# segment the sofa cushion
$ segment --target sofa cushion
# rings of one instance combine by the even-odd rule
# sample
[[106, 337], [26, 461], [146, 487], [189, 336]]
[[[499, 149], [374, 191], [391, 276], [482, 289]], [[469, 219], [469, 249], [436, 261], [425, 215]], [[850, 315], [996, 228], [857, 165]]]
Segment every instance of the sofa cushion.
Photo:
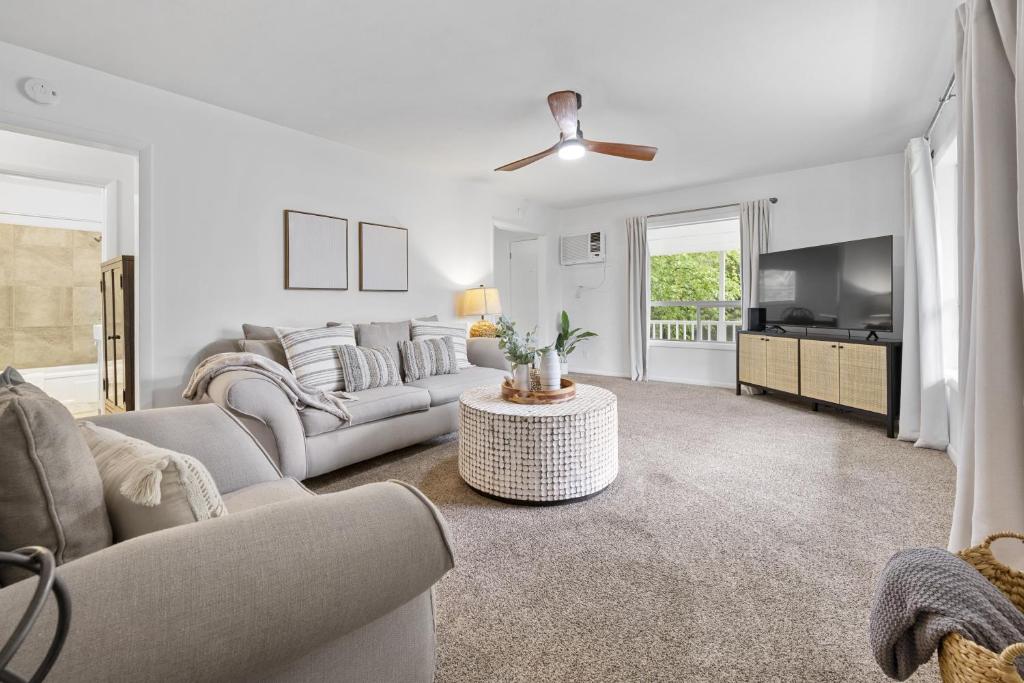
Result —
[[384, 322], [362, 323], [356, 325], [356, 337], [358, 345], [366, 347], [387, 347], [398, 361], [399, 357], [399, 343], [411, 340], [410, 321], [401, 321], [399, 322]]
[[80, 422], [79, 427], [94, 457], [103, 483], [105, 500], [115, 543], [168, 528], [225, 515], [227, 511], [215, 483], [204, 465], [191, 456], [175, 452], [88, 422]]
[[243, 339], [238, 341], [238, 347], [241, 352], [252, 353], [272, 360], [285, 367], [288, 367], [288, 361], [282, 345], [279, 340], [267, 340]]
[[[52, 550], [58, 565], [110, 546], [112, 538], [100, 476], [92, 456], [71, 415], [65, 407], [32, 384], [22, 383], [0, 387], [0, 550], [6, 551], [29, 545], [40, 545]], [[0, 583], [10, 582], [25, 575], [11, 571], [0, 574]]]
[[411, 382], [405, 386], [426, 389], [430, 396], [430, 406], [438, 406], [457, 400], [461, 393], [467, 389], [479, 386], [493, 386], [497, 392], [507, 372], [500, 370], [474, 366], [455, 374], [433, 376]]
[[357, 400], [346, 402], [345, 406], [351, 417], [350, 421], [345, 422], [323, 411], [309, 408], [299, 411], [299, 415], [306, 436], [311, 437], [340, 429], [414, 412], [426, 410], [431, 406], [429, 393], [424, 389], [405, 385], [380, 387], [350, 394]]
[[275, 503], [315, 495], [293, 478], [283, 478], [277, 480], [256, 484], [224, 495], [224, 503], [229, 513], [233, 514]]
[[248, 340], [270, 340], [277, 341], [278, 337], [273, 326], [265, 326], [250, 324], [242, 324], [244, 338]]

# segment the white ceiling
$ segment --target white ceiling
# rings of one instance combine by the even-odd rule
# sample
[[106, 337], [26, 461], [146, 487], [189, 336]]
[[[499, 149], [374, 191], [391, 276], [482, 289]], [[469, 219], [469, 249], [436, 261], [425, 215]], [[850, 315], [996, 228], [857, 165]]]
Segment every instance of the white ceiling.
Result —
[[[449, 174], [490, 183], [501, 191], [563, 206], [895, 152], [925, 127], [952, 69], [954, 0], [593, 0], [518, 0], [498, 3], [482, 0], [372, 0], [367, 2], [251, 0], [232, 2], [201, 0], [96, 0], [89, 2], [0, 0], [0, 40], [35, 50]], [[513, 173], [495, 173], [490, 169], [549, 147], [558, 138], [544, 99], [548, 93], [562, 88], [583, 92], [582, 126], [591, 139], [659, 146], [657, 160], [647, 163], [592, 155], [569, 163], [552, 157]]]

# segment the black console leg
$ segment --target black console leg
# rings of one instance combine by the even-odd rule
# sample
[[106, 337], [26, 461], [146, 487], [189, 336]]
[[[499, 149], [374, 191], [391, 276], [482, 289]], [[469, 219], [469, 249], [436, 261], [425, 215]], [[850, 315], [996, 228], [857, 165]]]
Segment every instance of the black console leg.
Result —
[[736, 394], [737, 396], [741, 395], [741, 387], [740, 383], [737, 382], [736, 387]]
[[819, 408], [819, 404], [817, 402], [813, 402], [812, 405], [812, 411], [814, 412], [818, 412]]
[[887, 438], [895, 438], [896, 434], [895, 419], [891, 418], [887, 420]]

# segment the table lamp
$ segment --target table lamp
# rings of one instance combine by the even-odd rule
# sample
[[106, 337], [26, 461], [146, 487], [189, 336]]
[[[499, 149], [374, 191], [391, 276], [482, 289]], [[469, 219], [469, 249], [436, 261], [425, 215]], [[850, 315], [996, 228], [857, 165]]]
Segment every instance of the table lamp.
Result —
[[470, 337], [496, 337], [496, 327], [494, 323], [485, 319], [485, 315], [499, 315], [501, 311], [499, 292], [496, 288], [488, 288], [481, 285], [478, 288], [466, 289], [463, 302], [463, 314], [469, 316], [478, 314], [481, 318], [470, 327]]

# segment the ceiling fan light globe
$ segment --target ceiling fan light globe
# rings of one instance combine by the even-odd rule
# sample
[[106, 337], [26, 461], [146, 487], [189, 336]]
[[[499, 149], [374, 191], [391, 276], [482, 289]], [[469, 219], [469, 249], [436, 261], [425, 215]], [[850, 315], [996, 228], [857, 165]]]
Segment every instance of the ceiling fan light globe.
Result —
[[586, 150], [583, 144], [579, 139], [572, 138], [564, 141], [559, 145], [558, 152], [558, 156], [564, 160], [574, 160], [582, 158], [585, 154]]

